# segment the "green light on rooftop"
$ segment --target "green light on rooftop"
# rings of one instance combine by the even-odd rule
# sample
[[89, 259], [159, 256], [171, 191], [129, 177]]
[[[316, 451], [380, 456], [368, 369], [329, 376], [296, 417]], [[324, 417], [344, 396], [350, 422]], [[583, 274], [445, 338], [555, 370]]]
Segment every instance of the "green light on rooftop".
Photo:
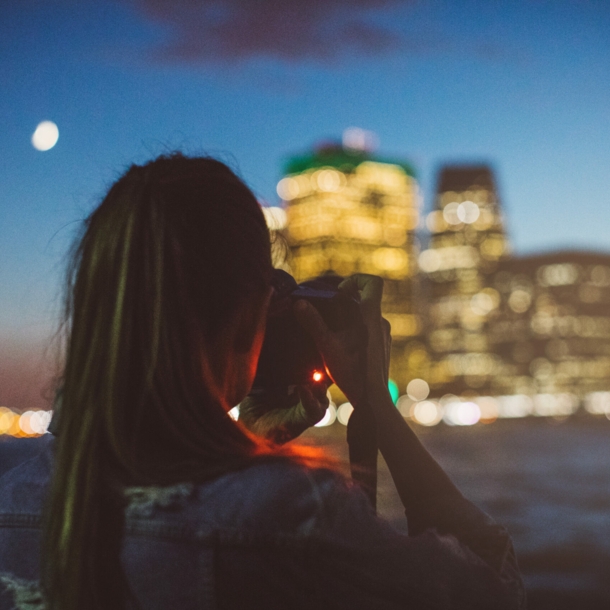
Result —
[[415, 177], [415, 171], [411, 165], [404, 162], [378, 157], [367, 151], [352, 150], [343, 148], [340, 144], [331, 143], [320, 146], [312, 153], [304, 155], [291, 157], [287, 162], [284, 168], [284, 175], [298, 174], [323, 167], [331, 167], [348, 174], [353, 172], [357, 166], [364, 162], [369, 161], [395, 165], [403, 169], [408, 176]]

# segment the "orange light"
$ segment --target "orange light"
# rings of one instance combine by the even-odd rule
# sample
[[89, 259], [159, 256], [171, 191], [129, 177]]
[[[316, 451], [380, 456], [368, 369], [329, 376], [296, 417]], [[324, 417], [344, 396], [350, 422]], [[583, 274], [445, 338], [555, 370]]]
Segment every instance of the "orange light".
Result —
[[318, 382], [322, 380], [323, 376], [323, 374], [319, 371], [314, 371], [312, 375], [313, 380], [316, 382]]

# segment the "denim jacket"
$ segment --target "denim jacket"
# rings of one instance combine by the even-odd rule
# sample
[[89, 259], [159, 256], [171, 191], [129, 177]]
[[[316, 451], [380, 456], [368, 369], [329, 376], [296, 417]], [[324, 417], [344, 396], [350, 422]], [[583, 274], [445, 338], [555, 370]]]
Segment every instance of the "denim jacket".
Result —
[[[169, 487], [129, 488], [122, 562], [131, 589], [141, 608], [149, 610], [317, 608], [374, 609], [516, 609], [525, 607], [523, 588], [508, 533], [466, 500], [453, 500], [436, 516], [437, 528], [409, 537], [375, 515], [363, 493], [337, 473], [327, 469], [311, 469], [284, 459], [257, 463], [238, 471], [230, 472], [204, 484], [186, 483]], [[52, 469], [52, 440], [41, 454], [0, 477], [0, 609], [36, 610], [45, 608], [38, 584], [42, 505]]]

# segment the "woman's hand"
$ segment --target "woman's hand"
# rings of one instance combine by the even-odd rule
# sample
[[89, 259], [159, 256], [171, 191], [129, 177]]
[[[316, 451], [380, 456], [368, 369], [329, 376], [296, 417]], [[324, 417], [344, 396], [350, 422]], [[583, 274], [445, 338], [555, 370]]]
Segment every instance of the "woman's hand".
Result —
[[308, 302], [301, 300], [296, 302], [294, 308], [297, 319], [313, 338], [323, 358], [329, 375], [354, 406], [379, 398], [389, 393], [387, 388], [391, 340], [389, 323], [381, 316], [381, 302], [383, 290], [383, 280], [377, 276], [362, 274], [357, 274], [346, 279], [339, 286], [339, 290], [351, 295], [360, 293], [360, 307], [368, 338], [365, 346], [355, 330], [335, 332], [330, 331], [318, 311]]
[[327, 384], [321, 383], [298, 386], [296, 390], [297, 394], [290, 401], [295, 404], [287, 406], [277, 397], [263, 394], [247, 396], [240, 405], [240, 421], [252, 432], [278, 444], [282, 444], [294, 439], [307, 429], [320, 421], [324, 416], [329, 404], [327, 393]]

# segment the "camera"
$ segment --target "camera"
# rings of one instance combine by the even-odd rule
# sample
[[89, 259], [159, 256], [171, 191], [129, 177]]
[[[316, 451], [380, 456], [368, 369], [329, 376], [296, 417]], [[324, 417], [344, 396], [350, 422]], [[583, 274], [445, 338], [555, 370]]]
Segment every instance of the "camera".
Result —
[[313, 340], [297, 321], [293, 311], [293, 304], [300, 299], [307, 301], [315, 307], [330, 330], [335, 331], [351, 330], [362, 336], [364, 329], [357, 295], [350, 295], [337, 289], [343, 278], [335, 275], [325, 275], [298, 285], [293, 277], [283, 270], [275, 269], [273, 273], [272, 284], [274, 290], [269, 308], [265, 336], [252, 389], [253, 393], [287, 394], [293, 386], [309, 383], [329, 382], [322, 357], [319, 353]]

